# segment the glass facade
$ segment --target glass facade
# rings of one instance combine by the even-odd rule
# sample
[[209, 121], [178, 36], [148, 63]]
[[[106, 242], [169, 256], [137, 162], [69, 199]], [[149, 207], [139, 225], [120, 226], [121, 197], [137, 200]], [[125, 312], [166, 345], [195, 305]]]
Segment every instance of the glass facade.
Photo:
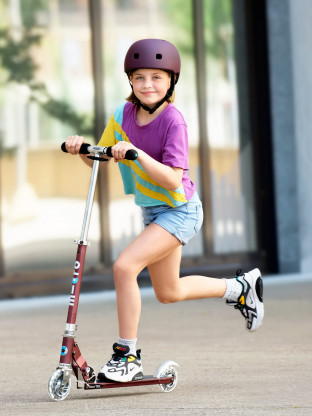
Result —
[[[141, 1], [110, 1], [102, 0], [103, 30], [103, 48], [105, 81], [104, 82], [106, 117], [107, 121], [116, 107], [121, 104], [131, 91], [127, 77], [124, 71], [124, 58], [128, 49], [133, 42], [142, 38], [163, 38], [175, 44], [180, 51], [182, 63], [181, 75], [176, 88], [176, 97], [175, 104], [183, 114], [188, 127], [190, 154], [190, 176], [195, 183], [199, 183], [198, 137], [196, 91], [195, 84], [195, 68], [192, 33], [192, 0], [184, 1], [180, 0], [151, 2]], [[131, 196], [127, 197], [123, 194], [123, 189], [118, 169], [115, 164], [110, 164], [109, 169], [110, 199], [111, 237], [113, 258], [138, 234], [142, 231], [142, 222], [140, 208], [134, 205]], [[190, 244], [183, 248], [185, 256], [202, 255], [202, 238], [200, 234]]]
[[249, 124], [245, 121], [250, 119], [249, 108], [245, 104], [244, 91], [249, 78], [242, 78], [242, 73], [247, 74], [246, 67], [246, 46], [244, 42], [244, 37], [236, 36], [236, 27], [243, 24], [242, 10], [239, 6], [240, 2], [233, 2], [233, 6], [231, 0], [205, 0], [204, 5], [204, 16], [206, 63], [207, 117], [210, 163], [211, 190], [213, 233], [213, 249], [215, 254], [252, 251], [256, 251], [256, 235], [255, 206], [253, 190], [252, 159], [252, 140]]
[[[93, 137], [94, 107], [94, 90], [91, 41], [92, 29], [89, 17], [89, 2], [85, 0], [47, 1], [0, 0], [0, 137], [1, 141], [0, 182], [2, 250], [6, 272], [70, 267], [76, 248], [72, 241], [79, 236], [90, 175], [90, 171], [76, 158], [63, 154], [59, 145], [71, 134], [83, 135], [94, 144], [100, 137]], [[243, 38], [237, 30], [244, 20], [237, 5], [241, 3], [228, 0], [202, 0], [202, 22], [194, 22], [193, 14], [194, 2], [190, 0], [153, 1], [100, 0], [102, 28], [102, 50], [95, 51], [103, 57], [103, 91], [106, 123], [116, 107], [129, 95], [130, 89], [127, 78], [123, 71], [123, 60], [128, 47], [136, 40], [149, 37], [165, 38], [175, 44], [180, 51], [182, 63], [181, 76], [177, 85], [175, 104], [182, 113], [188, 126], [190, 154], [190, 176], [197, 186], [199, 195], [206, 191], [202, 187], [203, 175], [210, 178], [211, 187], [209, 200], [212, 223], [212, 252], [205, 252], [205, 239], [203, 231], [183, 250], [184, 257], [212, 257], [220, 254], [245, 253], [257, 250], [253, 186], [252, 147], [247, 100], [248, 91], [242, 75], [247, 71]], [[125, 197], [117, 165], [111, 163], [108, 170], [108, 198], [100, 204], [107, 204], [109, 215], [110, 241], [103, 241], [99, 219], [102, 207], [96, 201], [89, 236], [92, 246], [87, 257], [87, 264], [100, 263], [100, 244], [110, 244], [113, 261], [121, 251], [142, 229], [141, 210], [134, 205], [131, 196]], [[202, 88], [207, 104], [206, 116], [209, 158], [209, 166], [200, 166], [200, 145], [203, 138], [200, 134], [198, 111], [194, 24], [203, 24], [206, 68], [205, 83]]]
[[[76, 249], [72, 241], [79, 236], [88, 182], [89, 172], [79, 161], [60, 152], [60, 145], [69, 134], [83, 134], [90, 138], [92, 133], [93, 85], [91, 72], [90, 35], [87, 1], [0, 1], [1, 31], [0, 101], [1, 117], [1, 185], [2, 243], [4, 254], [5, 270], [10, 272], [35, 269], [61, 267], [68, 264], [68, 258]], [[92, 240], [99, 240], [95, 214], [91, 233]], [[91, 250], [96, 258], [98, 249]]]

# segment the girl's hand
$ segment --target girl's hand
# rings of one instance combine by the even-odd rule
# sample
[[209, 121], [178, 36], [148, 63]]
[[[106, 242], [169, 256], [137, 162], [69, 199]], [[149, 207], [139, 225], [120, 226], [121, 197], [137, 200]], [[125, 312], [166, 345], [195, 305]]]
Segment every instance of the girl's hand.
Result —
[[124, 159], [125, 157], [126, 152], [129, 150], [135, 150], [139, 155], [139, 150], [134, 146], [130, 143], [123, 141], [121, 141], [112, 147], [112, 154], [114, 158], [114, 162], [117, 162]]
[[86, 142], [85, 138], [81, 136], [76, 135], [74, 136], [69, 136], [66, 141], [65, 144], [66, 149], [70, 154], [75, 155], [79, 154], [79, 151], [82, 144]]

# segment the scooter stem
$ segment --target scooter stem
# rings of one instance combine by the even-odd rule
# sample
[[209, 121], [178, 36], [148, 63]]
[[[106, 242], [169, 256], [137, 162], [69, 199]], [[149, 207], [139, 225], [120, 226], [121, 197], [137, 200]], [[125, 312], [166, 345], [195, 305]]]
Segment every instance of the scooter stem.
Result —
[[68, 310], [67, 320], [63, 337], [62, 347], [60, 361], [60, 367], [67, 367], [71, 366], [72, 354], [76, 329], [76, 321], [83, 271], [87, 246], [89, 245], [87, 239], [93, 203], [100, 160], [98, 160], [100, 156], [95, 154], [88, 195], [85, 210], [82, 229], [80, 239], [75, 241], [78, 245], [76, 259], [74, 267], [72, 285], [70, 300]]
[[90, 182], [88, 195], [85, 210], [83, 222], [80, 239], [79, 243], [82, 244], [87, 244], [87, 238], [89, 227], [92, 209], [94, 198], [97, 178], [99, 166], [100, 161], [95, 159], [101, 157], [97, 154], [94, 155], [94, 160], [92, 172]]

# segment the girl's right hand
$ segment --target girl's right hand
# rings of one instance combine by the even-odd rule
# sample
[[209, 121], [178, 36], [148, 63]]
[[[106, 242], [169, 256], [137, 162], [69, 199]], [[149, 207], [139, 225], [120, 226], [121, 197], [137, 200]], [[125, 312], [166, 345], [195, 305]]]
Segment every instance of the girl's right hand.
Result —
[[85, 138], [81, 136], [76, 135], [74, 136], [69, 136], [66, 141], [65, 144], [66, 149], [70, 154], [75, 155], [79, 154], [79, 151], [82, 144], [86, 142]]

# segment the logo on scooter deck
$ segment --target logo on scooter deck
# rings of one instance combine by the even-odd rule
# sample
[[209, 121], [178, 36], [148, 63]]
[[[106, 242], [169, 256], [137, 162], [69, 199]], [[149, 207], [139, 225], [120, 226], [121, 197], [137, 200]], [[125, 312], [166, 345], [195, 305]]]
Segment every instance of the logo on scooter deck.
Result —
[[68, 348], [66, 346], [62, 346], [61, 351], [61, 355], [64, 356], [68, 353]]
[[75, 263], [73, 275], [72, 286], [71, 295], [70, 299], [69, 306], [74, 306], [75, 298], [74, 292], [75, 286], [75, 285], [78, 281], [79, 271], [80, 266], [80, 262], [78, 261], [75, 262]]

